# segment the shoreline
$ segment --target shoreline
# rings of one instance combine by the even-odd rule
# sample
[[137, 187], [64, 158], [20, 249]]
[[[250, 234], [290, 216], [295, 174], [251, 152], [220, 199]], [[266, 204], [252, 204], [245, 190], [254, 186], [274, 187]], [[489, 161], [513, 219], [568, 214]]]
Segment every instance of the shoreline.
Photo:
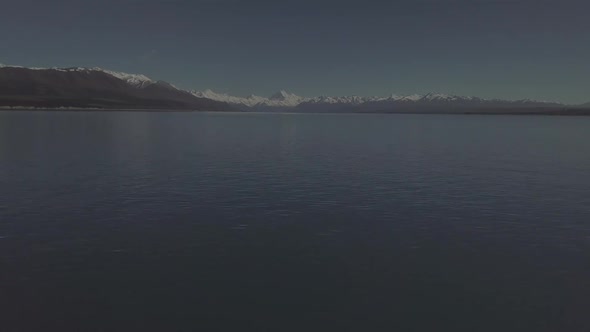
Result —
[[355, 111], [327, 112], [286, 111], [250, 111], [228, 110], [208, 110], [186, 109], [167, 109], [145, 108], [77, 108], [65, 107], [53, 108], [49, 107], [45, 108], [41, 107], [32, 108], [24, 107], [0, 107], [0, 112], [102, 112], [135, 112], [158, 113], [233, 113], [246, 114], [250, 113], [255, 114], [398, 114], [431, 115], [535, 115], [558, 116], [590, 116], [590, 108], [573, 108], [553, 110], [455, 110], [439, 111], [421, 110], [413, 111], [409, 110], [391, 111]]

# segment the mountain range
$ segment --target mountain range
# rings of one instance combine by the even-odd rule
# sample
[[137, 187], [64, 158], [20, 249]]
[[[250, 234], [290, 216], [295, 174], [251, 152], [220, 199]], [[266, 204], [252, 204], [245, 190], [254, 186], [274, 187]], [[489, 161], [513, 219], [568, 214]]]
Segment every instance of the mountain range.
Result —
[[327, 112], [434, 112], [491, 110], [506, 111], [518, 109], [524, 111], [528, 110], [557, 109], [569, 107], [567, 105], [555, 102], [536, 101], [527, 99], [514, 101], [495, 99], [489, 99], [432, 93], [421, 95], [392, 95], [385, 97], [342, 96], [338, 97], [323, 96], [311, 98], [302, 97], [283, 91], [278, 92], [267, 98], [254, 95], [246, 97], [237, 97], [225, 94], [216, 93], [211, 90], [191, 91], [193, 95], [234, 105], [242, 110], [271, 111]]
[[578, 105], [568, 105], [555, 102], [536, 101], [527, 99], [514, 101], [497, 99], [489, 99], [432, 93], [421, 95], [392, 95], [385, 97], [343, 96], [339, 97], [323, 96], [309, 98], [282, 91], [276, 93], [269, 97], [256, 96], [238, 97], [207, 90], [203, 91], [186, 91], [178, 88], [167, 82], [153, 80], [143, 75], [130, 74], [97, 68], [30, 68], [0, 65], [0, 108], [74, 108], [172, 110], [302, 112], [352, 112], [415, 113], [497, 113], [590, 114], [590, 104]]
[[29, 68], [0, 65], [0, 106], [7, 107], [62, 108], [138, 109], [159, 109], [202, 110], [216, 111], [232, 109], [226, 103], [204, 98], [199, 98], [188, 92], [179, 89], [164, 81], [155, 81], [143, 75], [137, 75], [115, 72], [97, 68]]

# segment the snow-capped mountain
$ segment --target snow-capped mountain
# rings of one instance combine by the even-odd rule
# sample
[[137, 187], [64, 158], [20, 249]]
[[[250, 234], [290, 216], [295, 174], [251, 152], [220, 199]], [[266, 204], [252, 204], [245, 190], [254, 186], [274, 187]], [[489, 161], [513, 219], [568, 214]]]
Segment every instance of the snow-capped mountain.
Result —
[[307, 112], [385, 112], [406, 111], [430, 111], [439, 110], [444, 111], [483, 108], [487, 109], [559, 107], [564, 105], [558, 103], [537, 101], [527, 99], [514, 101], [494, 99], [485, 99], [476, 97], [451, 95], [438, 93], [403, 95], [392, 94], [386, 97], [373, 96], [369, 97], [359, 96], [322, 96], [310, 98], [303, 97], [283, 91], [278, 92], [267, 98], [254, 95], [246, 97], [237, 97], [226, 94], [215, 93], [211, 90], [191, 92], [195, 96], [223, 102], [235, 105], [243, 110], [254, 110], [277, 111], [285, 110]]
[[198, 98], [186, 91], [178, 89], [166, 82], [153, 80], [144, 75], [131, 74], [95, 68], [72, 67], [68, 68], [30, 68], [15, 66], [0, 65], [0, 106], [40, 107], [123, 108], [193, 109], [208, 110], [232, 110], [229, 105], [205, 98]]
[[250, 108], [271, 107], [295, 107], [308, 99], [287, 92], [283, 90], [280, 91], [267, 98], [255, 95], [251, 95], [247, 97], [237, 97], [226, 94], [213, 92], [212, 90], [207, 90], [203, 91], [193, 91], [191, 92], [195, 97], [204, 98], [236, 105], [245, 106]]
[[309, 111], [320, 111], [324, 109], [331, 111], [372, 112], [426, 112], [430, 113], [443, 112], [470, 112], [491, 111], [522, 110], [524, 111], [533, 109], [554, 108], [564, 107], [560, 103], [543, 102], [528, 100], [522, 100], [514, 101], [494, 99], [485, 99], [476, 97], [451, 95], [436, 93], [430, 93], [423, 95], [392, 95], [388, 97], [372, 97], [368, 98], [356, 97], [324, 98], [312, 99], [308, 102], [301, 103], [297, 108]]
[[272, 104], [280, 106], [285, 106], [290, 107], [299, 105], [299, 104], [307, 99], [304, 98], [287, 92], [283, 90], [280, 91], [274, 94], [269, 98], [269, 102]]
[[573, 108], [580, 109], [590, 105], [568, 106], [559, 103], [529, 100], [527, 99], [514, 101], [442, 94], [438, 93], [403, 95], [393, 94], [385, 97], [337, 96], [302, 97], [282, 90], [268, 97], [254, 95], [239, 97], [207, 90], [203, 91], [187, 91], [179, 89], [167, 82], [154, 80], [144, 75], [119, 72], [97, 68], [74, 67], [68, 68], [28, 68], [16, 66], [0, 65], [0, 107], [41, 107], [45, 108], [64, 107], [125, 108], [216, 110], [315, 112], [366, 112], [403, 113], [407, 112], [424, 113], [532, 113], [563, 112]]

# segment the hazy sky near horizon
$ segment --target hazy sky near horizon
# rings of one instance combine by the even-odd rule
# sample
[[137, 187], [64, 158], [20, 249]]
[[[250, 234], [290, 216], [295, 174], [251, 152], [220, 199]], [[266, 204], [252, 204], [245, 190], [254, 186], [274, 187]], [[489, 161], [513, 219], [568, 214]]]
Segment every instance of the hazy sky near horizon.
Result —
[[207, 89], [239, 95], [255, 94], [264, 95], [283, 89], [305, 96], [326, 95], [379, 95], [435, 92], [514, 99], [527, 98], [579, 103], [590, 100], [590, 0], [406, 0], [370, 1], [296, 0], [278, 1], [256, 0], [4, 0], [0, 14], [0, 63], [42, 67], [95, 66], [135, 73], [143, 73], [153, 78], [166, 80], [186, 89]]

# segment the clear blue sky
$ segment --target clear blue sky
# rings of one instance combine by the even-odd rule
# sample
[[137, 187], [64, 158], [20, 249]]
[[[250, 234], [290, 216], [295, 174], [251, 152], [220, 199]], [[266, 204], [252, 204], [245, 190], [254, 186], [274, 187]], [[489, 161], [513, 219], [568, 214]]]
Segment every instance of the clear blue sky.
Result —
[[379, 95], [436, 92], [515, 99], [530, 98], [578, 103], [590, 101], [590, 0], [401, 0], [375, 1], [289, 0], [285, 1], [243, 0], [3, 0], [0, 15], [0, 63], [34, 66], [97, 66], [122, 71], [138, 73], [169, 81], [183, 88], [215, 90], [240, 95], [254, 93], [266, 96], [282, 88], [304, 96], [327, 95]]

